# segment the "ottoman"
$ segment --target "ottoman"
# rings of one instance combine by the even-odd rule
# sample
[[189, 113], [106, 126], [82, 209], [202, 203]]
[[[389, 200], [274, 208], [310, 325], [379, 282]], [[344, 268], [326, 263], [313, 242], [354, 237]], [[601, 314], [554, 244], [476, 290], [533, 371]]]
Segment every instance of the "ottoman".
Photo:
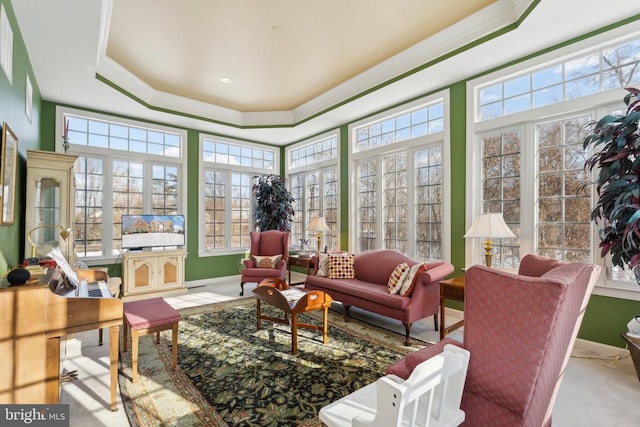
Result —
[[123, 303], [124, 319], [124, 331], [123, 338], [124, 352], [127, 352], [128, 342], [128, 331], [131, 331], [132, 351], [131, 357], [132, 361], [132, 382], [137, 381], [138, 371], [138, 340], [140, 336], [156, 333], [156, 342], [159, 343], [160, 331], [172, 329], [172, 365], [175, 370], [177, 367], [178, 327], [181, 315], [174, 309], [162, 298], [154, 298], [149, 299]]

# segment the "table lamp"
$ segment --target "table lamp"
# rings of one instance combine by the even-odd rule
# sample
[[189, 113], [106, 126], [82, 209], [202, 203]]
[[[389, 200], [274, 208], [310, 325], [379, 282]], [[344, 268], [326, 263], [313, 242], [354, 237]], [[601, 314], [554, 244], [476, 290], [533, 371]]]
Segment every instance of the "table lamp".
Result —
[[317, 232], [317, 252], [320, 253], [321, 249], [322, 232], [326, 232], [331, 231], [325, 221], [324, 217], [312, 217], [309, 224], [307, 228], [308, 231], [312, 231]]
[[485, 262], [487, 267], [491, 267], [492, 251], [492, 244], [491, 239], [500, 238], [513, 238], [517, 237], [510, 229], [505, 222], [501, 213], [486, 213], [484, 214], [478, 214], [475, 218], [472, 225], [463, 237], [466, 238], [485, 238]]
[[33, 241], [33, 233], [40, 229], [59, 229], [61, 230], [59, 234], [62, 239], [66, 241], [70, 236], [73, 230], [70, 228], [65, 229], [61, 224], [42, 224], [44, 225], [39, 225], [33, 228], [28, 232], [27, 237], [28, 242], [31, 244], [31, 258], [35, 258], [37, 248], [39, 245]]

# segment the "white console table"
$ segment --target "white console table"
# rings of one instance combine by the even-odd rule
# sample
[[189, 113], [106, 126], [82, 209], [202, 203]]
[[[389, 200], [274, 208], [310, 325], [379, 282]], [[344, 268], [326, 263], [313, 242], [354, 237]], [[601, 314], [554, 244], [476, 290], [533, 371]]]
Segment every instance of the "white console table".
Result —
[[184, 263], [185, 253], [183, 249], [178, 250], [150, 251], [135, 251], [125, 253], [123, 257], [123, 274], [124, 278], [123, 301], [183, 294], [187, 292], [184, 282]]

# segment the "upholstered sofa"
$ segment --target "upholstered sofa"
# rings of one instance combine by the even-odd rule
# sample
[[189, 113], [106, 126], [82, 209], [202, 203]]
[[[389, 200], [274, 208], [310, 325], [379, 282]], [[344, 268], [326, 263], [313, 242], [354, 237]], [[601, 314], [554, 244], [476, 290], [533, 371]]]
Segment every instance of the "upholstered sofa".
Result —
[[465, 274], [465, 297], [463, 343], [447, 337], [434, 345], [410, 354], [388, 368], [385, 373], [407, 378], [418, 364], [441, 352], [448, 343], [468, 349], [471, 355], [461, 405], [466, 417], [463, 426], [477, 427], [508, 426], [512, 427], [521, 426], [537, 427], [550, 425], [553, 404], [594, 284], [600, 272], [600, 266], [578, 263], [566, 263], [535, 255], [527, 255], [521, 261], [518, 274], [493, 269], [478, 265], [470, 267]]
[[314, 257], [314, 275], [307, 276], [304, 287], [308, 289], [325, 291], [335, 300], [341, 302], [345, 310], [345, 321], [349, 321], [351, 305], [384, 316], [401, 321], [405, 329], [405, 345], [411, 345], [410, 332], [413, 322], [433, 315], [436, 331], [438, 327], [437, 315], [439, 307], [439, 282], [454, 271], [454, 267], [446, 262], [424, 263], [426, 271], [416, 274], [412, 292], [407, 295], [393, 294], [388, 291], [389, 278], [399, 264], [405, 263], [409, 266], [415, 266], [418, 262], [398, 252], [390, 250], [378, 250], [353, 255], [353, 278], [338, 279], [318, 276], [318, 257]]

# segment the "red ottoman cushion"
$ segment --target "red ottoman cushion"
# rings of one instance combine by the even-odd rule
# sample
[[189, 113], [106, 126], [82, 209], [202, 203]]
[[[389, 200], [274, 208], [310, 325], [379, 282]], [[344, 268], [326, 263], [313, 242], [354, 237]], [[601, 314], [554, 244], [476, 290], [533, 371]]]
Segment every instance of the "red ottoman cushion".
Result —
[[176, 323], [181, 319], [181, 315], [174, 309], [162, 298], [153, 298], [144, 300], [129, 302], [123, 304], [124, 314], [126, 321], [132, 330], [151, 328], [164, 325]]

